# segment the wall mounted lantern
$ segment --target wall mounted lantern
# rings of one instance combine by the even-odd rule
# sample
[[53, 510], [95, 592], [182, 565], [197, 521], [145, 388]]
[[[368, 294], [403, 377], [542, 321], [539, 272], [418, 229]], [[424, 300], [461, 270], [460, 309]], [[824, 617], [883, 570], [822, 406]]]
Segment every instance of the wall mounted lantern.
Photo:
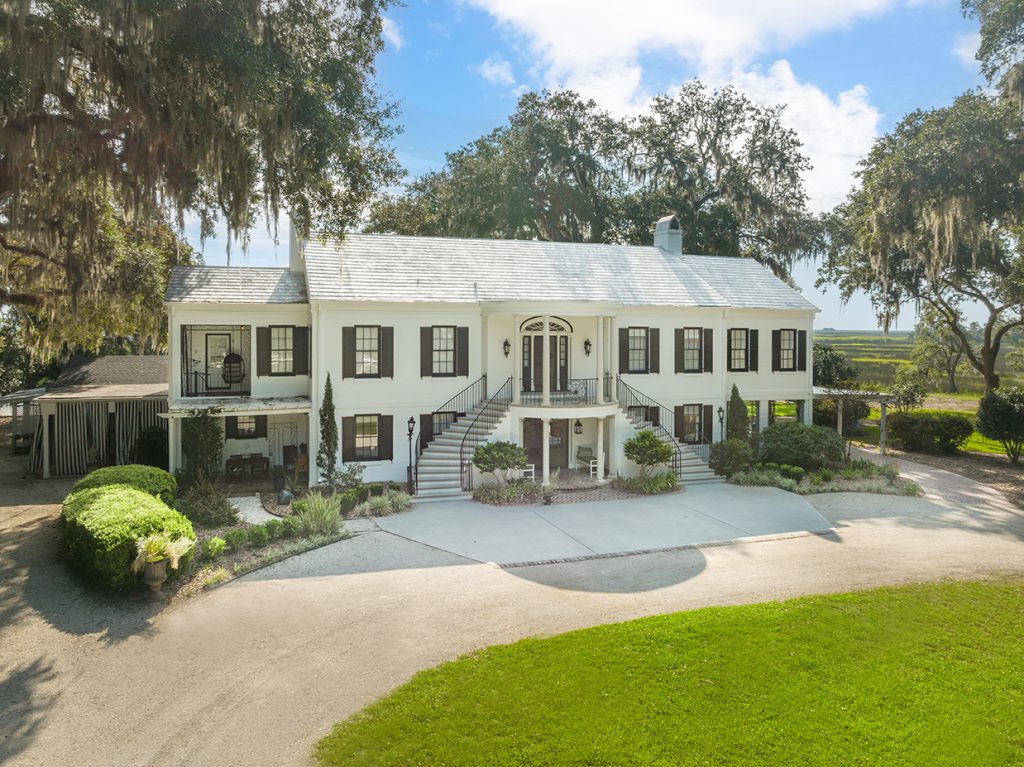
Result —
[[588, 337], [584, 342], [584, 350], [587, 357], [591, 355], [592, 346], [591, 342]]
[[507, 358], [509, 356], [511, 349], [511, 345], [510, 341], [506, 338], [503, 343], [502, 346], [504, 352], [504, 356]]
[[581, 435], [583, 432], [583, 426], [580, 420], [576, 419], [575, 423], [573, 428], [576, 435]]

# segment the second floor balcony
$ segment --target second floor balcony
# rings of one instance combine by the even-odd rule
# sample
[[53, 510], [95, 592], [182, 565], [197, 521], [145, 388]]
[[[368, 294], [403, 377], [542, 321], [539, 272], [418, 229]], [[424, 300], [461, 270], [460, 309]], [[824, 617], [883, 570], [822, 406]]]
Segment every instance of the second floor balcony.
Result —
[[252, 369], [251, 364], [251, 328], [246, 325], [190, 325], [182, 327], [181, 375], [181, 394], [185, 397], [247, 396], [251, 394]]
[[611, 376], [606, 375], [602, 378], [560, 378], [553, 375], [545, 403], [543, 386], [534, 386], [535, 381], [524, 381], [520, 392], [518, 404], [529, 406], [539, 406], [548, 405], [558, 407], [592, 405], [612, 402], [612, 393]]

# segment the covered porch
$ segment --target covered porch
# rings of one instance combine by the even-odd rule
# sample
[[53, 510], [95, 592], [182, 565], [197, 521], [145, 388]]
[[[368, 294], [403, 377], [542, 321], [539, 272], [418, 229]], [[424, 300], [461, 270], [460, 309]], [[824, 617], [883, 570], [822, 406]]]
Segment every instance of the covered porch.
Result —
[[167, 415], [170, 464], [171, 472], [184, 468], [183, 424], [186, 419], [204, 411], [214, 414], [220, 420], [224, 441], [222, 460], [223, 477], [230, 482], [267, 482], [278, 469], [288, 475], [308, 479], [310, 470], [310, 423], [311, 401], [306, 397], [252, 398], [211, 397], [172, 401]]
[[576, 473], [598, 485], [603, 484], [617, 473], [614, 435], [616, 406], [610, 403], [602, 406], [572, 408], [516, 406], [511, 407], [511, 441], [523, 447], [527, 454], [526, 476], [543, 485], [551, 485], [553, 477], [560, 473]]

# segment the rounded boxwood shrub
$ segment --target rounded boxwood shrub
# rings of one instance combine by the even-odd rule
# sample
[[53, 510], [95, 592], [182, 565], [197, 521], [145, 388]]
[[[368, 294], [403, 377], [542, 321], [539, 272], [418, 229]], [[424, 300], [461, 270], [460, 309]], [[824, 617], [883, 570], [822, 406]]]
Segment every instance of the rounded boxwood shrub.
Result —
[[974, 431], [974, 426], [970, 417], [964, 414], [920, 411], [894, 413], [888, 417], [888, 425], [893, 444], [897, 447], [908, 451], [938, 454], [953, 454], [959, 450]]
[[79, 491], [113, 485], [125, 485], [157, 497], [170, 507], [174, 502], [177, 490], [177, 482], [174, 476], [162, 469], [152, 466], [137, 464], [127, 464], [127, 465], [104, 467], [91, 472], [78, 481], [71, 490], [72, 494]]
[[[163, 532], [173, 541], [184, 536], [194, 541], [196, 536], [189, 520], [154, 496], [128, 485], [110, 485], [73, 491], [65, 500], [61, 515], [64, 541], [71, 564], [90, 580], [115, 590], [128, 589], [141, 583], [141, 577], [131, 573], [130, 568], [137, 555], [137, 540]], [[187, 569], [187, 561], [192, 555], [190, 551], [178, 569]]]
[[824, 427], [793, 422], [782, 422], [770, 426], [761, 431], [760, 442], [761, 460], [768, 462], [800, 467], [808, 471], [815, 471], [823, 467], [841, 467], [845, 458], [845, 444], [843, 438], [834, 430]]
[[710, 449], [709, 460], [709, 465], [717, 474], [729, 477], [750, 468], [754, 462], [754, 452], [748, 440], [732, 438], [713, 444]]

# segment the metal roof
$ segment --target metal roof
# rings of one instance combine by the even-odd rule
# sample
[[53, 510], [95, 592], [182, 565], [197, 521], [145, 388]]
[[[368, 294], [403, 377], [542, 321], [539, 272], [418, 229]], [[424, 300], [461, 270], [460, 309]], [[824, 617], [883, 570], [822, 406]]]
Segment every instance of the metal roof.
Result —
[[307, 304], [305, 276], [285, 268], [241, 267], [173, 267], [170, 274], [165, 301], [173, 303], [232, 303], [255, 304]]
[[561, 301], [608, 302], [620, 305], [781, 309], [815, 311], [816, 307], [793, 288], [750, 258], [670, 254], [659, 247], [510, 240], [497, 240], [349, 234], [342, 240], [310, 240], [304, 250], [310, 301], [479, 303], [521, 301]]

